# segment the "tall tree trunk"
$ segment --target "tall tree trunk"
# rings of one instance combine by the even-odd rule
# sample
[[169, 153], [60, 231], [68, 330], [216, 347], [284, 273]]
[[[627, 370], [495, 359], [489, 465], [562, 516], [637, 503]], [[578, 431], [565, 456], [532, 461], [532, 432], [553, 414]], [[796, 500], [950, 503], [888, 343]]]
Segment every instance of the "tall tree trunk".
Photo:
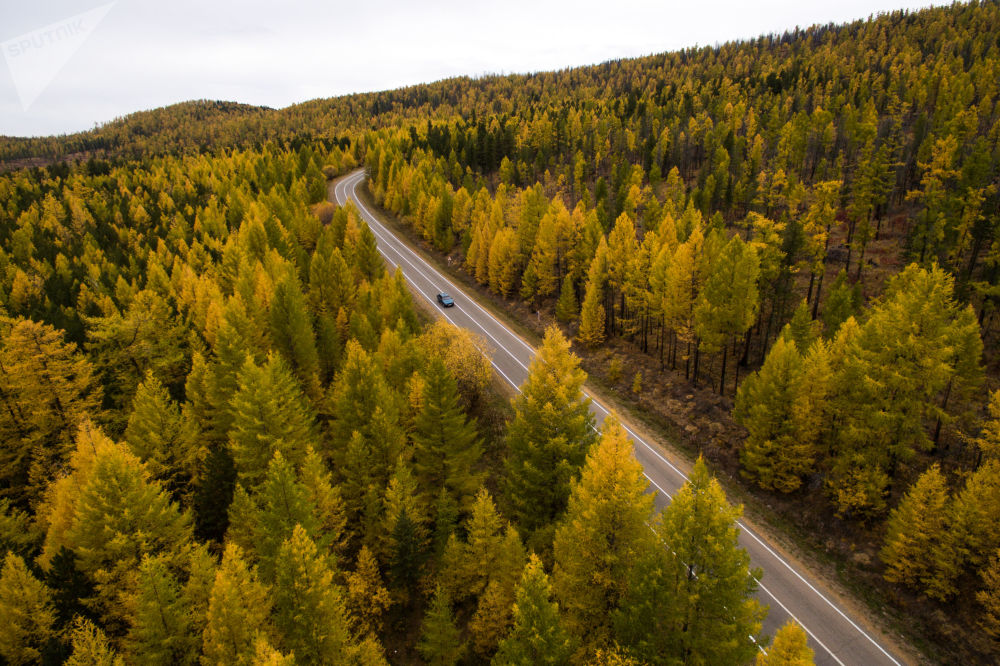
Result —
[[724, 343], [723, 347], [723, 351], [720, 375], [720, 381], [719, 394], [722, 395], [724, 394], [724, 389], [726, 370], [726, 363], [727, 359], [728, 345]]

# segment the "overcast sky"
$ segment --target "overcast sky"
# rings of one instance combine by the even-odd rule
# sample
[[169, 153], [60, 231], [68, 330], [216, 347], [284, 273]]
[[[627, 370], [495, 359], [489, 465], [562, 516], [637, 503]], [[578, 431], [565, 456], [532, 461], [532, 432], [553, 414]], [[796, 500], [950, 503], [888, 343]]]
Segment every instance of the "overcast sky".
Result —
[[558, 2], [539, 0], [370, 0], [359, 2], [300, 0], [277, 2], [253, 0], [0, 0], [0, 134], [21, 136], [65, 133], [83, 130], [128, 113], [193, 99], [216, 99], [279, 107], [315, 98], [394, 88], [453, 76], [550, 70], [733, 40], [819, 23], [842, 22], [890, 10], [930, 4], [900, 0], [617, 0]]

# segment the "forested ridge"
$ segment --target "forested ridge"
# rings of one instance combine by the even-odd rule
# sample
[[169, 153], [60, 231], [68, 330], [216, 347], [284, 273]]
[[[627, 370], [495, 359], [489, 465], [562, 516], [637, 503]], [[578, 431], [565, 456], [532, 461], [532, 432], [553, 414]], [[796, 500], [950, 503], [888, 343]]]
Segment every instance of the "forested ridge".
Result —
[[[767, 645], [748, 561], [735, 542], [734, 509], [700, 460], [686, 489], [657, 515], [624, 433], [613, 418], [595, 434], [571, 341], [588, 354], [607, 348], [649, 370], [623, 379], [637, 395], [669, 382], [717, 393], [739, 428], [712, 442], [708, 456], [738, 466], [745, 482], [813, 524], [829, 524], [852, 549], [878, 541], [878, 557], [855, 565], [882, 581], [879, 599], [916, 618], [939, 658], [990, 661], [1000, 633], [1000, 412], [996, 379], [1000, 261], [1000, 4], [987, 2], [884, 15], [842, 26], [821, 26], [740, 42], [540, 74], [455, 79], [399, 90], [310, 102], [280, 110], [204, 101], [140, 113], [75, 136], [0, 140], [0, 161], [54, 161], [0, 176], [2, 545], [7, 554], [0, 577], [0, 652], [7, 661], [264, 662], [743, 663], [804, 651], [804, 635], [793, 624], [779, 633], [767, 658], [747, 636]], [[326, 205], [326, 179], [365, 166], [373, 199], [495, 296], [560, 322], [548, 330], [524, 391], [507, 405], [493, 392], [482, 341], [419, 315], [400, 276], [386, 273], [372, 234], [352, 209]], [[662, 546], [722, 542], [717, 552]]]

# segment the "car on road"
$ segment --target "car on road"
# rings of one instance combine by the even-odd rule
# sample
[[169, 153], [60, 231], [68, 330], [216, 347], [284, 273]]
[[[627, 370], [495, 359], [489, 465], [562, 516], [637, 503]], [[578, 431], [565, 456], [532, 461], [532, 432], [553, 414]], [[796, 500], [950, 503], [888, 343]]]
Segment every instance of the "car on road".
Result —
[[437, 301], [444, 307], [450, 307], [454, 305], [454, 300], [448, 293], [444, 292], [437, 293]]

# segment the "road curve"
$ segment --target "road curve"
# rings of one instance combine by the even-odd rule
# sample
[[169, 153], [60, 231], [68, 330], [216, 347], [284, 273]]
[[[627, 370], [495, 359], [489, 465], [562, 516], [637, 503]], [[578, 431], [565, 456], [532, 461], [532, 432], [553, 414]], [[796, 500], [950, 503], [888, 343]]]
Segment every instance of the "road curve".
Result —
[[[739, 542], [750, 553], [752, 565], [761, 568], [764, 574], [759, 586], [758, 598], [770, 608], [763, 630], [771, 636], [791, 618], [807, 631], [817, 664], [861, 665], [892, 664], [900, 666], [903, 662], [864, 621], [850, 617], [816, 579], [807, 572], [796, 568], [779, 554], [766, 540], [741, 521]], [[496, 371], [517, 390], [528, 374], [528, 367], [535, 353], [532, 347], [482, 307], [454, 282], [431, 266], [421, 255], [379, 221], [358, 197], [356, 189], [365, 179], [364, 170], [358, 170], [330, 184], [328, 198], [340, 206], [352, 201], [375, 235], [379, 250], [391, 269], [400, 268], [415, 296], [425, 300], [447, 321], [483, 336], [494, 348], [492, 363]], [[635, 454], [656, 494], [657, 507], [662, 509], [687, 477], [655, 446], [642, 439], [623, 423], [635, 444]], [[446, 310], [437, 306], [436, 293], [446, 291], [454, 297], [456, 305]], [[593, 397], [591, 408], [598, 426], [608, 414], [608, 409]]]

